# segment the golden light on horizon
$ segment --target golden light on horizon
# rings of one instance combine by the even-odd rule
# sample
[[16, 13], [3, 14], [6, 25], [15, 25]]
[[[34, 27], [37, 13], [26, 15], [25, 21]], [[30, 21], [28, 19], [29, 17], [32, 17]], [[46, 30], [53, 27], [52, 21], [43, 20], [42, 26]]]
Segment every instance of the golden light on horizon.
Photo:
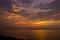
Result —
[[37, 22], [33, 22], [32, 21], [31, 26], [43, 26], [47, 25], [47, 21], [38, 21]]
[[51, 24], [53, 21], [48, 22], [50, 21], [39, 21], [37, 22], [15, 22], [14, 25], [21, 26], [45, 26]]
[[48, 20], [42, 21], [38, 20], [40, 19], [33, 20], [29, 20], [29, 18], [25, 18], [25, 17], [20, 15], [11, 13], [11, 14], [8, 15], [3, 18], [11, 20], [10, 21], [10, 23], [13, 19], [14, 21], [12, 25], [17, 26], [44, 26], [52, 24], [53, 21], [54, 23], [54, 20], [50, 20], [49, 22]]
[[38, 24], [36, 25], [40, 24], [43, 24], [47, 22], [39, 21], [38, 22], [34, 22], [31, 24]]

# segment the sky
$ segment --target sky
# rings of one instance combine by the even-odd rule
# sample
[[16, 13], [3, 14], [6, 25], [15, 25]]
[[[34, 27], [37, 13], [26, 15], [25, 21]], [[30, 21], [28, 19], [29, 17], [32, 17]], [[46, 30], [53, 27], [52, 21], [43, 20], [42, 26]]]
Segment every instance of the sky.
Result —
[[[56, 28], [56, 26], [59, 26], [57, 28], [59, 27], [60, 28], [60, 25], [59, 24], [60, 24], [60, 8], [59, 7], [60, 7], [60, 3], [59, 3], [59, 0], [0, 0], [0, 26], [1, 26], [1, 28], [9, 28], [10, 27], [10, 28], [14, 28], [15, 27], [16, 28], [22, 27], [23, 28], [24, 27], [25, 28], [24, 26], [26, 26], [26, 28], [29, 28], [29, 27], [27, 27], [28, 26], [32, 27], [32, 28], [36, 28], [36, 27], [39, 28], [39, 27], [50, 27], [51, 26], [51, 27], [55, 27]], [[8, 27], [8, 26], [10, 26]], [[57, 25], [56, 24], [57, 24]]]

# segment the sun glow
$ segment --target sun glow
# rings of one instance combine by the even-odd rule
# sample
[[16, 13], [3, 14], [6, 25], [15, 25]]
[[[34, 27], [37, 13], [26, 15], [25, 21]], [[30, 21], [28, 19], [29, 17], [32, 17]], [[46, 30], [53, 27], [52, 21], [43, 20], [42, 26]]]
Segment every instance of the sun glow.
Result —
[[50, 21], [40, 21], [36, 22], [17, 22], [13, 23], [16, 25], [25, 26], [43, 26], [51, 24], [53, 21], [49, 22]]
[[40, 21], [38, 22], [34, 22], [31, 24], [38, 24], [36, 25], [47, 23], [45, 22], [41, 21], [43, 22]]
[[33, 22], [32, 21], [31, 26], [43, 26], [47, 25], [47, 21], [38, 21], [37, 22]]

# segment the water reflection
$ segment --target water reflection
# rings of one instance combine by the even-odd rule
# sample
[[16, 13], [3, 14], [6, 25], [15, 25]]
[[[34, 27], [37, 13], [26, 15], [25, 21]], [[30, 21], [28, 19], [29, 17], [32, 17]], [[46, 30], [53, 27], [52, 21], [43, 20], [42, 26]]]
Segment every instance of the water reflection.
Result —
[[60, 40], [60, 30], [0, 30], [0, 35], [11, 36], [12, 37], [19, 38], [20, 40], [20, 38], [24, 39], [33, 40]]

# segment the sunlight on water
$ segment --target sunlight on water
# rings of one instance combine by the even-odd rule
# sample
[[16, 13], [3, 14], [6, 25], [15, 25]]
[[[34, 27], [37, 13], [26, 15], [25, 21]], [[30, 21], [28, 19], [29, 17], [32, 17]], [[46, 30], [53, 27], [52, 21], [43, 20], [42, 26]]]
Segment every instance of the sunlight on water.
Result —
[[12, 37], [19, 38], [20, 40], [20, 38], [24, 39], [37, 40], [59, 40], [60, 35], [58, 34], [60, 34], [60, 30], [2, 30], [2, 35], [0, 32], [0, 35], [11, 36]]

